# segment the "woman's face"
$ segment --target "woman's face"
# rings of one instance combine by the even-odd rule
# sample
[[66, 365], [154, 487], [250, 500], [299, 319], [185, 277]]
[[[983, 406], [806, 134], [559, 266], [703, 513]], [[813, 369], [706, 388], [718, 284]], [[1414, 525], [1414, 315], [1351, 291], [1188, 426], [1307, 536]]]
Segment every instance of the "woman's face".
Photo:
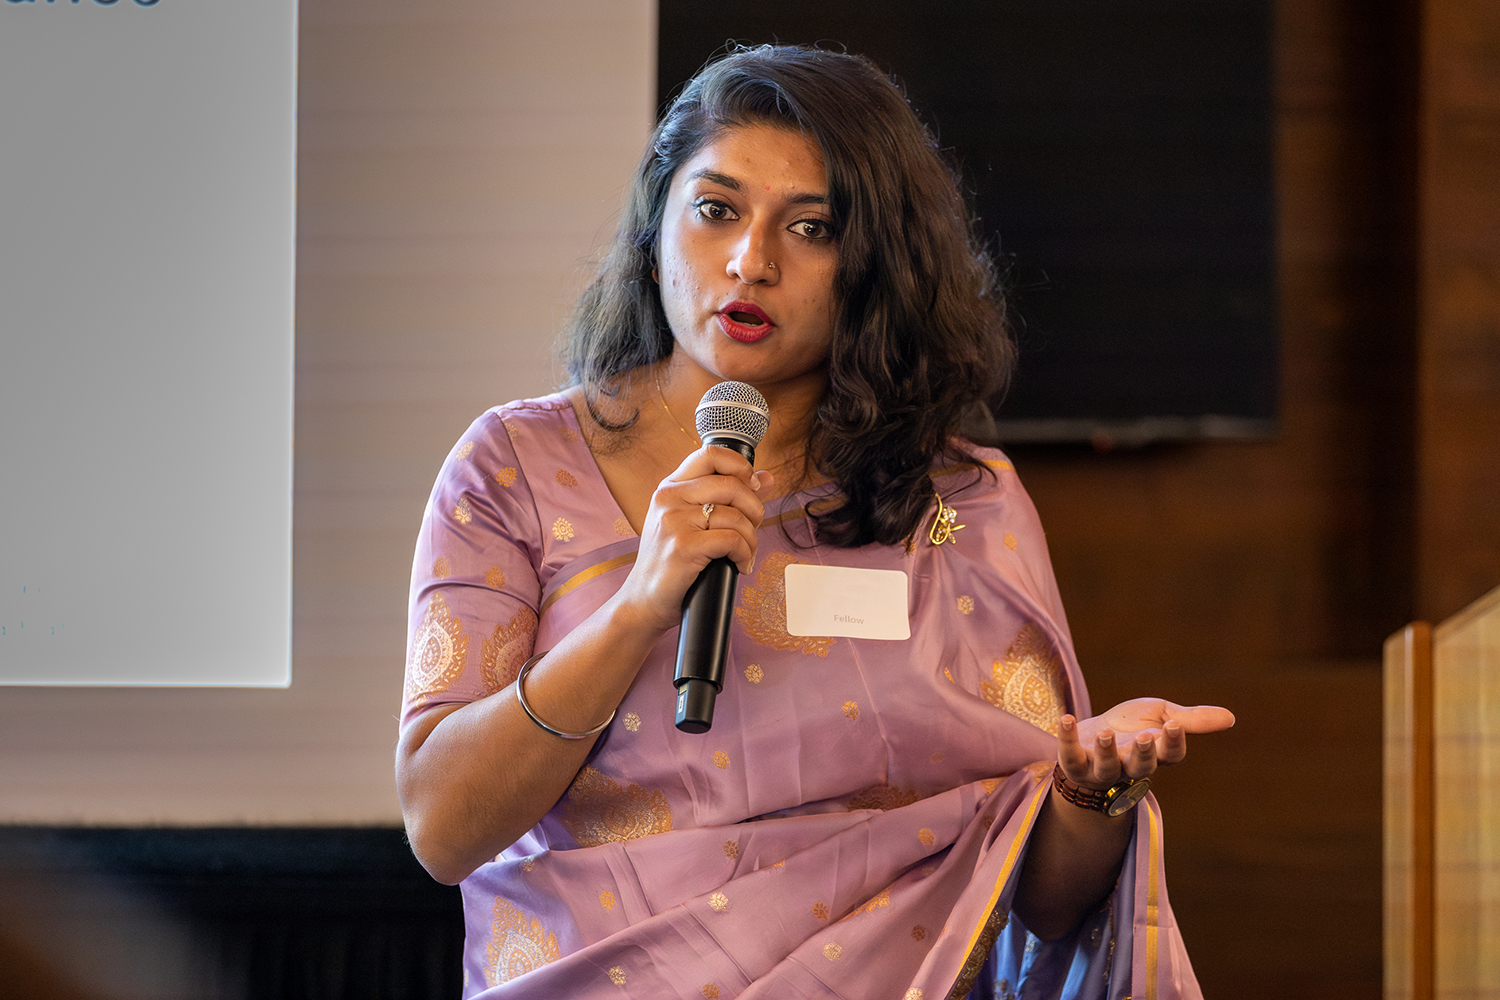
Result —
[[683, 362], [691, 362], [714, 380], [733, 379], [755, 385], [768, 395], [792, 382], [822, 383], [832, 336], [834, 278], [838, 255], [824, 166], [818, 149], [799, 133], [768, 125], [748, 125], [729, 130], [682, 166], [671, 180], [662, 220], [657, 272], [664, 309]]

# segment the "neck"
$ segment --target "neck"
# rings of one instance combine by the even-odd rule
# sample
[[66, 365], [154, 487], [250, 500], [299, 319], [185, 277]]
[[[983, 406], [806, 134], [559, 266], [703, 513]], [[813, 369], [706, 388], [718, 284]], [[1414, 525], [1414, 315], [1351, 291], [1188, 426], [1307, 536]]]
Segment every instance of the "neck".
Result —
[[[770, 419], [767, 433], [756, 448], [756, 468], [774, 471], [791, 490], [801, 485], [790, 481], [801, 477], [803, 463], [818, 404], [826, 388], [826, 378], [817, 374], [777, 384], [751, 384], [766, 397]], [[704, 393], [722, 380], [687, 359], [682, 352], [675, 352], [672, 356], [658, 364], [654, 377], [659, 378], [661, 395], [668, 412], [680, 426], [692, 432], [694, 412]]]

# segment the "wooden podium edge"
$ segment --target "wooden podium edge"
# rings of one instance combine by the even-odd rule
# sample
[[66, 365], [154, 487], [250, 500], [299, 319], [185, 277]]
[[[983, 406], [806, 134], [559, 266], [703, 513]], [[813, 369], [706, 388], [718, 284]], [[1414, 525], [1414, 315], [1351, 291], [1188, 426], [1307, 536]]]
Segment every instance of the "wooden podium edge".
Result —
[[1434, 858], [1433, 630], [1427, 622], [1414, 622], [1391, 636], [1384, 645], [1385, 700], [1384, 821], [1386, 847], [1384, 881], [1385, 973], [1384, 1000], [1433, 1000], [1435, 991]]

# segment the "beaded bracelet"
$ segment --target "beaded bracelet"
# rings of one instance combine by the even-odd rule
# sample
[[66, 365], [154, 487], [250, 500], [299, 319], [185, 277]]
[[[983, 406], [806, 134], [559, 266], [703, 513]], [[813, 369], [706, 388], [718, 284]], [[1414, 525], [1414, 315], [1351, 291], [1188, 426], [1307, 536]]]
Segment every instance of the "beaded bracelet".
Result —
[[1134, 808], [1151, 788], [1150, 778], [1125, 779], [1106, 789], [1096, 789], [1079, 785], [1068, 778], [1059, 762], [1054, 768], [1054, 786], [1062, 797], [1069, 802], [1082, 808], [1104, 813], [1111, 817], [1117, 817]]
[[527, 701], [524, 691], [524, 680], [535, 664], [546, 655], [546, 651], [533, 656], [522, 665], [515, 682], [518, 701], [527, 715], [538, 727], [555, 736], [570, 740], [580, 740], [589, 738], [598, 734], [608, 727], [617, 713], [613, 710], [605, 721], [592, 729], [583, 732], [573, 733], [562, 731], [551, 726], [538, 717]]

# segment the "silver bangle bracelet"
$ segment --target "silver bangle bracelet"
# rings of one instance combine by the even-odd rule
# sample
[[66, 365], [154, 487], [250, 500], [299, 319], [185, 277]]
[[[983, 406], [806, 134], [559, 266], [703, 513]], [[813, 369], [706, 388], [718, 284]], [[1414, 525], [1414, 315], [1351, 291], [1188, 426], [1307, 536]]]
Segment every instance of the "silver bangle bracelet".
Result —
[[607, 719], [595, 728], [582, 732], [574, 733], [562, 731], [551, 726], [538, 717], [529, 704], [524, 693], [524, 682], [526, 677], [536, 663], [545, 656], [546, 651], [533, 656], [524, 663], [520, 669], [515, 684], [518, 701], [527, 715], [538, 727], [551, 734], [567, 740], [582, 740], [595, 736], [608, 727], [615, 717], [616, 712], [612, 711]]

